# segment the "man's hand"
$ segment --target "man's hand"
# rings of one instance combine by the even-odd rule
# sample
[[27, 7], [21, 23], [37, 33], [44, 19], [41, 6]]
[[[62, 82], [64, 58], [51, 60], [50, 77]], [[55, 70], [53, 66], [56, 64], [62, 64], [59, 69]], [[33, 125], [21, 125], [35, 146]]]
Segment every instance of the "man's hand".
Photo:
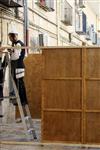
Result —
[[14, 49], [7, 49], [9, 53], [15, 52], [14, 51]]

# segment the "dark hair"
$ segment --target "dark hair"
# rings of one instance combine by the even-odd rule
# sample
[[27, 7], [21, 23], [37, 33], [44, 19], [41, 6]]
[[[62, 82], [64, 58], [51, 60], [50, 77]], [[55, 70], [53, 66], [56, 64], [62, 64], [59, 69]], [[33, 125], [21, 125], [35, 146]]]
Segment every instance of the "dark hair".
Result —
[[9, 34], [13, 39], [16, 35], [14, 33], [9, 33]]
[[2, 43], [0, 40], [0, 47]]

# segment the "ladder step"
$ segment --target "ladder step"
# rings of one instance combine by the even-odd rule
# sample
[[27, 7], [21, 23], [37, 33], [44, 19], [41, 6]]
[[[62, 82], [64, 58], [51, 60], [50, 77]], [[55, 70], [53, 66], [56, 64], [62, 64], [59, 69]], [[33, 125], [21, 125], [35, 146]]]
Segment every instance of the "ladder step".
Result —
[[29, 116], [25, 116], [25, 120], [28, 120], [32, 118]]
[[12, 99], [17, 99], [17, 97], [15, 96], [3, 96], [5, 97], [1, 97], [0, 100], [3, 99], [9, 99], [7, 98]]
[[35, 130], [32, 128], [31, 127], [28, 131], [28, 133], [30, 133]]

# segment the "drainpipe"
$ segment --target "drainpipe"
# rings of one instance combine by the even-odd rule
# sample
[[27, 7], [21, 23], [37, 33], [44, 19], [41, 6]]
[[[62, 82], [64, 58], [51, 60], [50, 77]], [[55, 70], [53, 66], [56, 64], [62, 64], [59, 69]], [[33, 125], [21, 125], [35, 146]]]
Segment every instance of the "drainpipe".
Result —
[[[28, 11], [27, 0], [24, 0], [24, 40], [25, 46], [29, 46], [29, 24], [28, 15]], [[28, 53], [28, 50], [27, 51]]]
[[61, 18], [60, 9], [62, 2], [61, 0], [57, 0], [56, 3], [56, 14], [57, 28], [57, 46], [60, 46], [60, 20]]
[[3, 38], [2, 30], [3, 32], [2, 25], [2, 16], [0, 21], [1, 27], [1, 39], [0, 37], [1, 41], [0, 41], [2, 44]]

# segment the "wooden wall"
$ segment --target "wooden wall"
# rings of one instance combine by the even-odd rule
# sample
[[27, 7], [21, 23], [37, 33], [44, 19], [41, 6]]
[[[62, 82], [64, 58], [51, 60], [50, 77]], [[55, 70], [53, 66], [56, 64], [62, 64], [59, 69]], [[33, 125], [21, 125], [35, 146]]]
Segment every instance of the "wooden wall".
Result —
[[42, 142], [55, 142], [78, 143], [91, 143], [100, 144], [100, 48], [79, 48], [48, 48], [43, 49], [44, 65], [44, 69], [42, 87]]
[[29, 103], [29, 105], [32, 117], [35, 118], [41, 118], [41, 91], [42, 87], [41, 89], [42, 73], [43, 68], [42, 59], [42, 55], [40, 54], [32, 54], [28, 56], [25, 60], [26, 73], [25, 76], [25, 82], [27, 94], [28, 99]]

